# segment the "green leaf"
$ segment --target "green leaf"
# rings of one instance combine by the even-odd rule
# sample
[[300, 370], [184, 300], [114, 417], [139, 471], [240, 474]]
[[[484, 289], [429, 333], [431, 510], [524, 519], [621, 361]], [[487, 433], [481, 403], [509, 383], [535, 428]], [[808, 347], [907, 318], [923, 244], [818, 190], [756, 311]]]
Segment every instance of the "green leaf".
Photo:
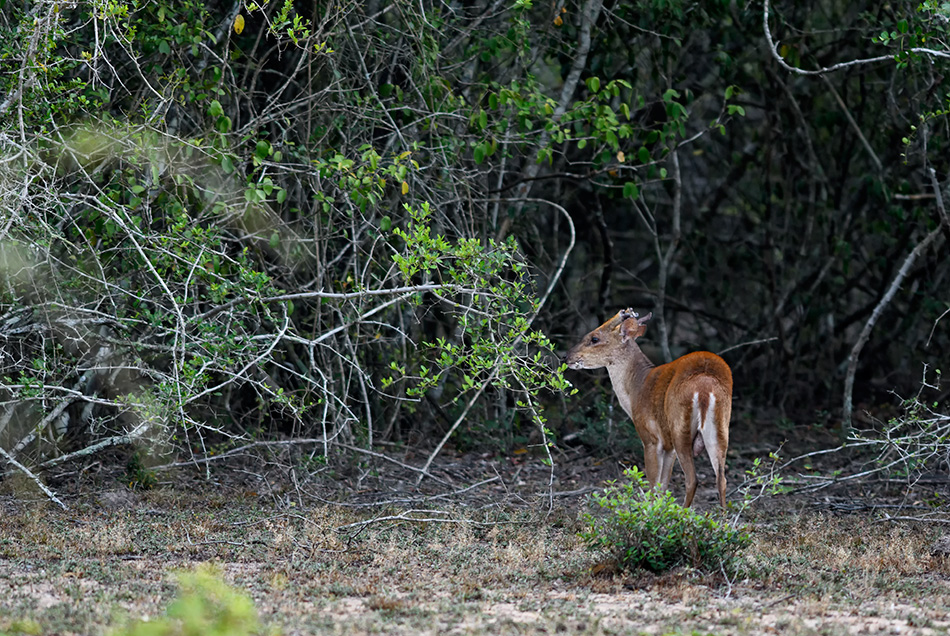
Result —
[[213, 100], [209, 106], [208, 111], [209, 116], [214, 117], [221, 117], [224, 113], [223, 108], [221, 104], [218, 100]]
[[625, 183], [623, 189], [623, 197], [628, 199], [635, 200], [639, 197], [639, 188], [634, 182], [630, 181]]
[[595, 93], [599, 92], [600, 88], [600, 81], [598, 77], [594, 76], [587, 79], [586, 82], [588, 88], [591, 92]]

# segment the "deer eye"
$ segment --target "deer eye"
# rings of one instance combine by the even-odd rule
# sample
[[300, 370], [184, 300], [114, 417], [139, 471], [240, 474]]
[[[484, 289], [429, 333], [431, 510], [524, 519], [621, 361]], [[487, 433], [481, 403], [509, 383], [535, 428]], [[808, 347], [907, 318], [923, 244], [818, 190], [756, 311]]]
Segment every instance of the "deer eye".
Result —
[[597, 344], [600, 340], [597, 336], [593, 336], [592, 338], [591, 336], [590, 344]]

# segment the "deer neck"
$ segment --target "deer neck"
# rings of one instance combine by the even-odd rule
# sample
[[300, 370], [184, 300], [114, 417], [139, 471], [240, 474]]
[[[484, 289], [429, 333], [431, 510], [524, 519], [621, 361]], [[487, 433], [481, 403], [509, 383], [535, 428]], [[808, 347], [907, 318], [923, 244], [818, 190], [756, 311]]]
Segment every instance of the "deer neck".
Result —
[[632, 419], [634, 410], [639, 401], [640, 395], [650, 372], [654, 367], [653, 363], [645, 356], [635, 342], [629, 341], [624, 354], [607, 367], [613, 388], [623, 409]]

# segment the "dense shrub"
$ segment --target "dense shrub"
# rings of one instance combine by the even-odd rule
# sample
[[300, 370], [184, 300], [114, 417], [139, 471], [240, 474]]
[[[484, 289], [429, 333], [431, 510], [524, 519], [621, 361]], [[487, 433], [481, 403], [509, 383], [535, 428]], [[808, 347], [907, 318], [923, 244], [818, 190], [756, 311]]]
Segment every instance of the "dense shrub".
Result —
[[700, 513], [690, 508], [685, 508], [676, 503], [670, 491], [651, 488], [641, 470], [634, 468], [624, 472], [629, 481], [611, 482], [603, 493], [592, 495], [592, 502], [606, 514], [585, 514], [586, 529], [580, 536], [590, 547], [603, 549], [611, 553], [621, 567], [632, 569], [640, 568], [656, 572], [660, 572], [685, 565], [707, 572], [733, 569], [735, 557], [751, 540], [745, 529], [732, 527], [712, 513]]
[[235, 590], [222, 581], [212, 568], [200, 568], [195, 571], [181, 574], [179, 580], [180, 589], [178, 597], [167, 609], [165, 616], [153, 621], [138, 621], [114, 633], [118, 636], [242, 636], [260, 632], [257, 613], [251, 600], [244, 594]]

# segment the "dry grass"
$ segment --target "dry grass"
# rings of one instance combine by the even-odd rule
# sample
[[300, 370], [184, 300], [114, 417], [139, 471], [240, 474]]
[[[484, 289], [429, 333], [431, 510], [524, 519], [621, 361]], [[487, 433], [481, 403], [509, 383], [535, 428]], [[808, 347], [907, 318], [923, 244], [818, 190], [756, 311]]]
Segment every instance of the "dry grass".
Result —
[[781, 505], [752, 514], [754, 545], [746, 554], [743, 574], [735, 581], [698, 577], [682, 570], [660, 577], [614, 571], [580, 546], [576, 510], [565, 508], [547, 516], [522, 509], [494, 509], [490, 514], [461, 508], [446, 510], [445, 518], [479, 523], [378, 522], [337, 532], [335, 528], [380, 516], [381, 511], [365, 512], [326, 504], [307, 509], [279, 509], [230, 494], [185, 495], [167, 488], [142, 494], [119, 491], [81, 500], [65, 514], [41, 501], [30, 503], [8, 496], [0, 499], [0, 633], [102, 634], [124, 617], [158, 616], [175, 595], [174, 571], [208, 561], [218, 564], [227, 581], [251, 595], [267, 628], [286, 634], [448, 634], [515, 633], [782, 634], [945, 633], [950, 625], [945, 608], [950, 607], [947, 558], [930, 554], [937, 531], [919, 524], [876, 523], [869, 516], [834, 516], [812, 512], [783, 512]]

